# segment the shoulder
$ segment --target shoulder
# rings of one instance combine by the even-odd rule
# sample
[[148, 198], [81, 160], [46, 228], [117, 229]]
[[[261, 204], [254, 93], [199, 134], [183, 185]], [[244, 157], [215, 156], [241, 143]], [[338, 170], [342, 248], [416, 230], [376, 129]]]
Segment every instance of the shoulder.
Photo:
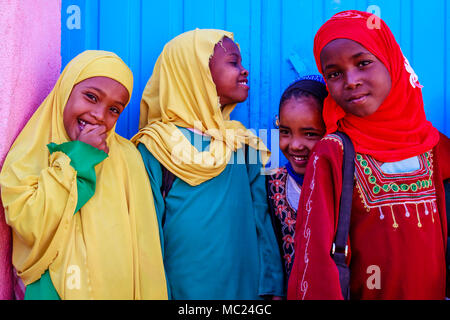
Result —
[[335, 134], [328, 134], [321, 139], [313, 148], [308, 160], [308, 164], [306, 169], [305, 180], [304, 184], [306, 181], [306, 177], [311, 171], [315, 177], [317, 171], [321, 174], [325, 172], [329, 172], [342, 173], [342, 166], [344, 155], [344, 144], [340, 136]]
[[440, 132], [440, 136], [438, 144], [433, 148], [433, 155], [434, 161], [437, 161], [439, 168], [440, 166], [440, 171], [444, 180], [450, 178], [450, 139], [446, 136]]
[[[115, 147], [116, 151], [113, 156], [119, 156], [124, 159], [131, 165], [131, 164], [135, 165], [136, 162], [142, 162], [142, 158], [136, 146], [129, 140], [120, 136], [120, 135], [116, 134], [115, 139]], [[112, 155], [111, 151], [109, 155]]]
[[344, 144], [342, 139], [339, 135], [332, 133], [334, 134], [328, 134], [323, 137], [314, 147], [313, 151], [315, 155], [322, 157], [331, 157], [342, 156], [344, 148]]
[[440, 132], [440, 136], [438, 144], [435, 147], [435, 152], [440, 158], [449, 159], [450, 159], [450, 139], [445, 135], [441, 133]]
[[342, 150], [343, 150], [343, 146], [344, 144], [342, 138], [338, 134], [332, 133], [333, 134], [328, 134], [326, 135], [321, 139], [322, 143], [328, 146], [333, 147], [338, 147]]
[[146, 143], [139, 142], [136, 147], [133, 145], [135, 150], [139, 153], [147, 167], [147, 164], [151, 164], [155, 163], [159, 164], [159, 162], [149, 150], [145, 144]]
[[116, 133], [115, 134], [115, 138], [118, 144], [121, 149], [130, 150], [136, 150], [136, 148], [134, 144], [129, 140], [123, 137]]
[[140, 143], [137, 146], [129, 140], [120, 136], [120, 135], [116, 134], [116, 143], [115, 145], [119, 152], [115, 155], [121, 154], [121, 157], [131, 164], [135, 165], [136, 162], [145, 163], [152, 163], [154, 162], [159, 163], [154, 157], [148, 150], [144, 144]]

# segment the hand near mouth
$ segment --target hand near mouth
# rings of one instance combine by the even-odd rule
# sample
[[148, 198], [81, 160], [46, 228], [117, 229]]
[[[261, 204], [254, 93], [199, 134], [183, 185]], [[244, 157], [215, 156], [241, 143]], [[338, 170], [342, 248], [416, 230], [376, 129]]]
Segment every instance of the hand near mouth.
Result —
[[107, 145], [106, 140], [107, 134], [105, 125], [97, 125], [87, 124], [80, 133], [77, 140], [84, 142], [98, 149], [103, 151], [108, 154], [109, 153], [109, 149]]

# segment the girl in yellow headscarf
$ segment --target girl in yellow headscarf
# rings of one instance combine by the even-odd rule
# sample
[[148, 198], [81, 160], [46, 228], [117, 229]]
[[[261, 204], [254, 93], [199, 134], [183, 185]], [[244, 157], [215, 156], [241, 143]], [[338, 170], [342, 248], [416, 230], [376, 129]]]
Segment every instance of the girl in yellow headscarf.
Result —
[[26, 288], [25, 299], [167, 299], [166, 283], [161, 253], [158, 226], [149, 184], [141, 158], [134, 145], [114, 132], [115, 123], [131, 97], [133, 82], [132, 72], [116, 54], [102, 51], [85, 51], [72, 60], [64, 70], [52, 91], [37, 110], [18, 137], [9, 152], [0, 174], [1, 194], [7, 222], [13, 229], [13, 263]]
[[[266, 201], [265, 176], [261, 175], [262, 163], [267, 161], [269, 153], [261, 141], [239, 122], [230, 120], [230, 114], [238, 102], [246, 101], [248, 94], [248, 71], [242, 66], [239, 47], [233, 42], [233, 34], [224, 30], [196, 30], [180, 35], [167, 43], [157, 61], [152, 75], [144, 91], [141, 104], [140, 131], [133, 139], [141, 153], [149, 175], [161, 229], [165, 270], [172, 299], [258, 299], [283, 294], [283, 276], [280, 256]], [[175, 176], [171, 188], [167, 188], [171, 177]]]

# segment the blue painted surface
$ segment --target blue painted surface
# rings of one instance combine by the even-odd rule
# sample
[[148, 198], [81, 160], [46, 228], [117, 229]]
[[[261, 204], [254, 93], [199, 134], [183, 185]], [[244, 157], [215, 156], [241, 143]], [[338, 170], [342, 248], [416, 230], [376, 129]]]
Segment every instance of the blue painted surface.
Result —
[[[129, 138], [137, 131], [139, 114], [140, 96], [153, 70], [153, 66], [165, 43], [180, 33], [196, 28], [216, 28], [233, 31], [242, 51], [243, 63], [250, 71], [250, 98], [236, 108], [232, 116], [265, 138], [265, 133], [258, 130], [273, 128], [273, 119], [278, 110], [278, 104], [281, 93], [297, 76], [317, 72], [312, 52], [314, 35], [320, 26], [336, 12], [349, 9], [367, 10], [370, 5], [378, 6], [381, 16], [390, 27], [424, 87], [423, 92], [427, 117], [441, 131], [450, 136], [450, 91], [449, 87], [450, 59], [449, 41], [450, 35], [450, 4], [445, 0], [422, 1], [410, 0], [391, 1], [385, 0], [370, 1], [362, 0], [213, 0], [126, 0], [62, 0], [62, 52], [63, 66], [81, 51], [88, 49], [100, 49], [114, 51], [128, 64], [134, 73], [135, 85], [130, 105], [121, 117], [117, 126], [118, 133]], [[81, 14], [81, 29], [69, 29], [65, 23], [72, 14], [65, 12], [70, 5], [79, 5]], [[267, 133], [267, 145], [271, 145], [270, 133]]]

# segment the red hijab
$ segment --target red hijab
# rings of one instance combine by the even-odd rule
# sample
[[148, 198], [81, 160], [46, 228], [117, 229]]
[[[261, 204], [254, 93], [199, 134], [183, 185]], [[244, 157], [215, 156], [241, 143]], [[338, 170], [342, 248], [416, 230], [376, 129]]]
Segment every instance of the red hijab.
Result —
[[373, 23], [372, 13], [350, 10], [336, 14], [321, 27], [314, 38], [314, 53], [318, 70], [322, 71], [320, 61], [320, 52], [330, 41], [340, 38], [344, 38], [358, 42], [378, 58], [389, 71], [392, 83], [390, 93], [375, 113], [369, 116], [361, 118], [345, 112], [333, 99], [330, 94], [325, 100], [323, 114], [328, 134], [337, 130], [347, 133], [354, 143], [357, 152], [371, 155], [378, 160], [384, 162], [394, 162], [415, 156], [430, 150], [438, 143], [439, 133], [427, 119], [425, 115], [421, 88], [418, 79], [401, 50], [388, 26], [378, 16], [379, 25]]

